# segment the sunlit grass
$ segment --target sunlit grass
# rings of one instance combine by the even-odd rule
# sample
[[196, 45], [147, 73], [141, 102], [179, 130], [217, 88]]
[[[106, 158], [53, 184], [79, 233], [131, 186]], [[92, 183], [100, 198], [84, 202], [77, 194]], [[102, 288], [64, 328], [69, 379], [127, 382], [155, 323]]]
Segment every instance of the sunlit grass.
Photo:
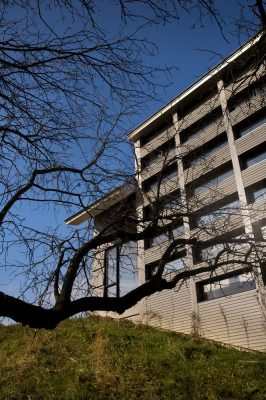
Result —
[[134, 325], [128, 322], [119, 322], [108, 319], [90, 318], [72, 320], [61, 324], [55, 331], [36, 331], [18, 326], [0, 327], [0, 399], [44, 399], [129, 400], [142, 399], [146, 400], [207, 399], [266, 399], [265, 375], [266, 359], [265, 354], [241, 352], [233, 349], [229, 349], [195, 338], [191, 338], [173, 333], [163, 332], [146, 326]]

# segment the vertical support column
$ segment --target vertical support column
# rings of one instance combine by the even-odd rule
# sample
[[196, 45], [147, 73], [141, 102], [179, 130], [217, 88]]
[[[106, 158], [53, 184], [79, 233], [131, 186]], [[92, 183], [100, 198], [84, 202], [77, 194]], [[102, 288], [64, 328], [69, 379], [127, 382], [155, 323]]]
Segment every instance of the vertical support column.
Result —
[[[176, 112], [173, 116], [173, 123], [175, 131], [175, 146], [177, 161], [179, 181], [182, 209], [185, 210], [187, 209], [187, 204], [185, 186], [184, 170], [183, 166], [182, 157], [182, 152], [180, 139], [178, 114]], [[190, 293], [191, 297], [191, 301], [192, 315], [191, 314], [192, 322], [192, 332], [199, 334], [200, 326], [199, 328], [198, 307], [196, 289], [195, 281], [193, 277], [190, 277], [189, 282]], [[188, 268], [193, 269], [193, 253], [191, 245], [186, 245], [186, 250], [187, 264]], [[188, 216], [183, 216], [184, 234], [186, 239], [189, 239], [191, 235], [190, 232], [190, 227], [189, 220]]]
[[220, 102], [223, 114], [223, 119], [228, 139], [229, 148], [231, 156], [238, 194], [240, 202], [241, 208], [241, 212], [243, 219], [246, 235], [253, 235], [251, 220], [249, 211], [247, 205], [247, 200], [243, 182], [241, 170], [236, 148], [235, 143], [233, 130], [231, 122], [225, 94], [224, 85], [222, 80], [220, 80], [217, 85], [218, 87]]
[[[241, 209], [245, 231], [246, 234], [252, 238], [253, 236], [252, 222], [251, 221], [250, 212], [248, 208], [246, 195], [238, 156], [235, 144], [234, 135], [229, 112], [225, 93], [224, 84], [222, 80], [220, 80], [217, 85], [219, 93], [220, 101], [223, 114], [224, 125], [225, 125], [229, 146], [234, 172], [236, 180], [236, 184], [240, 201]], [[261, 276], [260, 269], [255, 264], [253, 270], [255, 275], [257, 291], [258, 291], [258, 299], [261, 309], [263, 315], [266, 319], [266, 292]]]
[[[92, 290], [93, 296], [100, 297], [104, 296], [104, 278], [105, 274], [104, 270], [105, 266], [105, 247], [107, 246], [102, 246], [102, 248], [98, 249], [93, 252], [92, 271], [92, 278], [91, 282], [92, 286]], [[94, 237], [98, 235], [100, 231], [100, 224], [97, 218], [98, 217], [95, 217], [94, 224]]]
[[[137, 261], [138, 277], [138, 281], [139, 285], [144, 284], [146, 279], [145, 272], [144, 246], [144, 240], [139, 240], [137, 244]], [[140, 140], [138, 140], [134, 143], [135, 159], [135, 173], [138, 186], [141, 189], [141, 183], [142, 185], [141, 176], [141, 168], [140, 145]], [[138, 220], [143, 220], [143, 203], [141, 194], [141, 190], [136, 194], [136, 212]], [[140, 301], [139, 306], [140, 318], [142, 322], [146, 322], [147, 302], [146, 297]], [[137, 230], [139, 231], [143, 228], [138, 224]]]

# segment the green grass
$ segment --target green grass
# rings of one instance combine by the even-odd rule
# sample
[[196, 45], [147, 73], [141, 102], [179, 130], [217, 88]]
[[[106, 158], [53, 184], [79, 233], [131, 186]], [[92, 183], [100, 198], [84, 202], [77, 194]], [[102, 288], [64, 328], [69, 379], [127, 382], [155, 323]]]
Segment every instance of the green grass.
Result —
[[266, 399], [265, 375], [266, 365], [266, 354], [248, 353], [222, 347], [199, 339], [173, 333], [164, 332], [145, 326], [136, 326], [128, 322], [119, 322], [108, 319], [89, 318], [72, 320], [63, 323], [54, 331], [36, 331], [18, 326], [0, 327], [0, 399], [40, 399], [129, 400], [142, 399], [146, 400], [235, 399]]

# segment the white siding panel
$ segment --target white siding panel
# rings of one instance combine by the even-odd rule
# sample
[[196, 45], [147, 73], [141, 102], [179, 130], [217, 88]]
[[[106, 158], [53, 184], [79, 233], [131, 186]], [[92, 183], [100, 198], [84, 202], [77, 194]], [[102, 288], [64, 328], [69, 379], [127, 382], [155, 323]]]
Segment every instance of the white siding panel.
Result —
[[146, 319], [148, 324], [165, 329], [187, 333], [191, 333], [192, 327], [192, 308], [190, 294], [190, 289], [185, 284], [178, 290], [166, 290], [155, 294], [147, 298], [147, 308]]
[[182, 129], [186, 128], [201, 119], [202, 117], [211, 112], [215, 109], [220, 105], [219, 98], [218, 94], [216, 92], [215, 94], [211, 96], [206, 100], [199, 105], [197, 105], [195, 109], [190, 111], [181, 121], [181, 127]]
[[230, 296], [203, 302], [198, 304], [201, 330], [201, 334], [207, 338], [235, 345], [262, 351], [266, 351], [266, 333], [265, 326], [257, 299], [257, 295], [255, 290], [244, 292]]
[[[160, 189], [159, 196], [162, 197], [178, 189], [180, 185], [179, 184], [179, 179], [177, 175], [176, 177], [175, 177], [160, 185]], [[150, 200], [155, 201], [158, 197], [158, 187], [157, 187], [153, 190], [151, 190], [147, 192], [148, 197], [149, 195]], [[149, 200], [145, 199], [144, 200], [144, 206], [148, 205], [150, 203]]]
[[234, 82], [230, 84], [225, 88], [226, 98], [228, 99], [238, 93], [242, 91], [249, 86], [254, 83], [261, 77], [265, 74], [265, 66], [261, 65], [259, 69], [252, 70], [246, 71], [239, 76], [237, 78], [236, 82]]
[[200, 128], [198, 134], [194, 135], [186, 142], [182, 145], [181, 149], [182, 153], [186, 153], [194, 149], [203, 145], [212, 139], [216, 137], [225, 131], [225, 128], [222, 120], [220, 119], [215, 121], [204, 129], [200, 130]]
[[188, 168], [185, 172], [184, 174], [185, 182], [188, 183], [198, 178], [202, 175], [207, 173], [218, 167], [231, 160], [231, 157], [228, 145], [220, 150], [216, 153], [208, 157], [204, 157], [204, 154], [197, 164], [193, 167]]
[[176, 153], [175, 149], [171, 149], [167, 155], [168, 156], [162, 156], [160, 160], [156, 161], [142, 171], [142, 176], [141, 174], [142, 180], [142, 182], [150, 177], [155, 174], [159, 172], [163, 169], [163, 167], [170, 165], [169, 161], [175, 158]]
[[[242, 137], [237, 140], [236, 141], [236, 147], [238, 155], [240, 155], [244, 153], [252, 148], [258, 146], [256, 145], [263, 144], [266, 140], [266, 123], [258, 128]], [[266, 148], [266, 144], [264, 144], [265, 146]]]
[[152, 151], [154, 150], [166, 142], [174, 136], [176, 132], [173, 126], [170, 127], [159, 134], [152, 140], [140, 148], [140, 157], [142, 158], [144, 157]]
[[250, 167], [243, 171], [242, 172], [243, 182], [245, 187], [247, 187], [261, 180], [266, 178], [266, 160], [263, 160], [257, 164]]
[[243, 120], [253, 113], [260, 110], [264, 105], [265, 107], [265, 94], [264, 96], [263, 92], [244, 101], [233, 110], [230, 114], [230, 118], [233, 125]]

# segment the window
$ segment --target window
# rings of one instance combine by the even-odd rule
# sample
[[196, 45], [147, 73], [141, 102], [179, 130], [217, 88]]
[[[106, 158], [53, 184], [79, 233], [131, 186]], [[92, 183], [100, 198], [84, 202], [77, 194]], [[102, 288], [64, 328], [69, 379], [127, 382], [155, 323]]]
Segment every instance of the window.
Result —
[[[186, 260], [186, 256], [180, 256], [171, 260], [167, 263], [165, 265], [164, 270], [164, 274], [162, 275], [168, 275], [166, 274], [174, 273], [180, 270], [185, 267]], [[149, 280], [154, 276], [158, 269], [158, 263], [153, 263], [155, 264], [146, 265], [145, 272], [146, 270], [146, 280]]]
[[162, 212], [166, 211], [173, 212], [173, 213], [176, 212], [176, 208], [181, 205], [180, 204], [181, 200], [180, 196], [180, 192], [179, 191], [177, 192], [171, 193], [170, 197], [169, 195], [163, 198], [160, 202], [159, 207], [159, 211]]
[[211, 205], [208, 209], [205, 209], [205, 212], [196, 216], [194, 219], [194, 227], [199, 227], [208, 223], [212, 222], [221, 217], [228, 216], [234, 214], [239, 214], [239, 210], [240, 204], [239, 200], [231, 201], [227, 199], [226, 202], [220, 203], [219, 203], [218, 207], [212, 208], [211, 209]]
[[124, 295], [132, 290], [138, 286], [137, 267], [137, 244], [134, 242], [129, 242], [122, 245], [117, 245], [105, 251], [105, 265], [104, 288], [104, 296], [109, 297], [120, 297]]
[[181, 205], [180, 204], [181, 201], [180, 196], [180, 192], [178, 191], [174, 191], [176, 192], [171, 192], [171, 194], [160, 198], [160, 201], [155, 201], [152, 208], [150, 205], [144, 207], [143, 211], [143, 215], [145, 219], [155, 218], [159, 215], [161, 215], [165, 212], [167, 212], [167, 215], [172, 214], [174, 219], [176, 212], [176, 208]]
[[[229, 99], [228, 104], [228, 105], [230, 112], [238, 108], [239, 111], [245, 109], [247, 105], [252, 109], [252, 104], [253, 106], [255, 101], [256, 103], [258, 99], [255, 98], [258, 96], [265, 96], [266, 88], [265, 82], [263, 82], [264, 78], [261, 79], [263, 80], [257, 82], [253, 85], [252, 86], [248, 85], [246, 89], [241, 91]], [[261, 106], [264, 105], [264, 102], [261, 102]]]
[[175, 143], [174, 139], [173, 139], [154, 151], [150, 153], [141, 160], [141, 165], [142, 171], [144, 168], [148, 168], [151, 165], [157, 161], [161, 159], [166, 161], [168, 157], [168, 162], [169, 160], [169, 153], [174, 147]]
[[251, 204], [266, 199], [266, 180], [262, 180], [254, 185], [250, 186], [247, 189], [246, 187], [246, 192], [248, 203]]
[[215, 299], [222, 297], [231, 295], [249, 290], [256, 288], [255, 279], [251, 272], [238, 271], [229, 274], [218, 277], [212, 278], [208, 280], [197, 283], [197, 296], [199, 302]]
[[177, 176], [177, 167], [176, 163], [172, 163], [171, 166], [160, 173], [161, 174], [156, 175], [144, 182], [143, 187], [145, 191], [145, 192], [152, 191], [156, 191], [157, 189], [160, 184], [160, 188], [163, 184], [167, 184], [168, 181]]
[[145, 240], [145, 248], [147, 249], [154, 246], [159, 245], [171, 239], [172, 239], [176, 238], [180, 236], [182, 237], [184, 233], [184, 229], [183, 224], [175, 227], [171, 226], [167, 227], [162, 233], [158, 234], [155, 236]]
[[245, 236], [244, 228], [241, 228], [222, 236], [217, 237], [217, 244], [208, 244], [211, 243], [207, 241], [201, 247], [196, 249], [195, 258], [195, 262], [202, 262], [214, 259], [223, 249], [227, 250], [221, 255], [230, 253], [231, 255], [235, 255], [238, 257], [242, 255], [246, 252], [247, 248], [246, 243], [234, 242], [230, 243], [229, 240], [238, 239], [246, 239], [246, 234]]
[[200, 160], [204, 160], [205, 158], [210, 156], [214, 154], [224, 147], [228, 144], [227, 137], [226, 133], [223, 133], [212, 140], [206, 143], [202, 146], [193, 151], [186, 155], [183, 159], [183, 163], [184, 169], [186, 169], [193, 166], [199, 162]]
[[221, 115], [220, 112], [217, 116], [217, 110], [213, 115], [207, 114], [202, 120], [198, 121], [192, 125], [188, 128], [184, 130], [180, 133], [180, 138], [181, 144], [185, 143], [187, 141], [191, 138], [196, 135], [200, 135], [212, 125], [218, 123], [222, 123]]
[[163, 121], [160, 126], [156, 128], [151, 132], [145, 136], [140, 139], [140, 145], [143, 146], [151, 141], [158, 136], [164, 131], [168, 129], [171, 125], [171, 122], [169, 121]]
[[[199, 194], [208, 188], [213, 187], [217, 185], [226, 179], [232, 176], [234, 174], [231, 162], [229, 163], [224, 165], [217, 170], [207, 174], [202, 177], [192, 184], [190, 186], [190, 190], [187, 192], [193, 195]], [[191, 192], [192, 189], [192, 193]]]
[[248, 152], [243, 154], [240, 158], [241, 168], [243, 170], [256, 164], [266, 159], [266, 143], [260, 145]]
[[263, 111], [265, 112], [252, 116], [252, 118], [245, 122], [240, 124], [236, 127], [234, 127], [235, 135], [235, 139], [242, 137], [247, 134], [253, 131], [266, 123], [266, 110]]
[[260, 241], [261, 240], [266, 240], [266, 218], [263, 219], [258, 221], [257, 221], [251, 225], [253, 225], [253, 230], [255, 239]]

